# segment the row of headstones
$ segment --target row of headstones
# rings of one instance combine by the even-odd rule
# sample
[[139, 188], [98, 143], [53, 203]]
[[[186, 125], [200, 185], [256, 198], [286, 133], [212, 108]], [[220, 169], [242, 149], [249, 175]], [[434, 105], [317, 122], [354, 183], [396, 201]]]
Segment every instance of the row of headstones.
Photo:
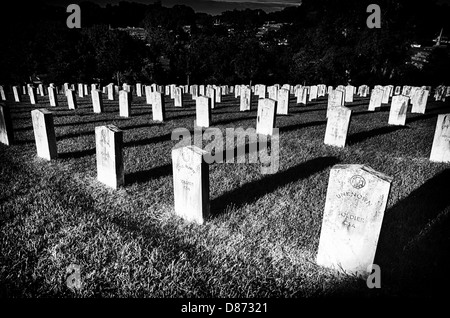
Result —
[[[339, 165], [332, 168], [330, 175], [317, 259], [317, 264], [359, 274], [367, 274], [373, 261], [384, 212], [392, 179], [367, 167], [359, 165]], [[204, 158], [206, 152], [194, 146], [190, 146], [173, 150], [172, 155], [175, 213], [187, 220], [202, 224], [209, 214], [209, 176], [206, 162]], [[116, 127], [111, 125], [95, 128], [97, 168], [98, 180], [114, 188], [124, 184], [124, 175], [122, 154], [123, 132]], [[32, 111], [33, 127], [37, 146], [38, 156], [49, 159], [57, 158], [56, 142], [51, 111], [38, 109]], [[433, 145], [437, 143], [444, 145], [448, 160], [450, 152], [448, 148], [450, 137], [450, 114], [439, 115]], [[276, 101], [269, 99], [261, 99], [260, 104], [269, 105], [273, 116]], [[5, 108], [1, 107], [0, 127], [5, 126]], [[361, 246], [361, 235], [365, 236], [362, 244]]]
[[[373, 263], [382, 221], [388, 198], [392, 179], [368, 167], [360, 165], [336, 165], [331, 170], [329, 180], [317, 259], [319, 265], [365, 276], [372, 271], [369, 265]], [[186, 220], [203, 224], [210, 214], [209, 185], [209, 169], [205, 159], [207, 152], [195, 146], [188, 146], [172, 150], [172, 160], [175, 214]], [[123, 132], [113, 125], [95, 127], [97, 180], [115, 189], [124, 184], [124, 168], [122, 152], [123, 144]], [[57, 150], [51, 112], [41, 109], [31, 111], [38, 156], [51, 160], [57, 158]], [[1, 118], [5, 118], [5, 108], [1, 107]], [[267, 98], [273, 106], [275, 101]]]
[[[345, 147], [352, 113], [351, 109], [342, 105], [329, 107], [327, 111], [327, 123], [325, 131], [324, 143], [331, 146], [341, 147]], [[275, 127], [275, 123], [277, 112], [277, 101], [270, 98], [258, 99], [258, 108], [256, 120], [256, 133], [266, 135], [272, 135]], [[435, 131], [435, 137], [433, 142], [430, 160], [441, 162], [450, 162], [450, 152], [448, 143], [446, 142], [448, 137], [447, 128], [449, 124], [447, 114], [439, 115]], [[406, 117], [406, 110], [408, 106], [409, 97], [402, 95], [395, 95], [392, 99], [388, 125], [404, 125]], [[207, 128], [211, 126], [211, 102], [212, 98], [204, 96], [200, 96], [196, 98], [196, 113], [195, 126]], [[8, 145], [12, 143], [14, 134], [8, 108], [5, 106], [1, 106], [2, 112], [0, 122], [0, 141]], [[165, 121], [164, 101], [163, 94], [154, 91], [153, 96], [152, 107], [153, 119], [156, 121]], [[120, 111], [121, 115], [130, 111], [129, 92], [121, 91]], [[425, 100], [419, 105], [425, 105], [428, 91], [423, 89], [418, 89], [416, 94], [421, 97], [416, 100]], [[45, 111], [48, 117], [52, 116], [51, 112], [47, 110], [41, 110]], [[377, 88], [374, 88], [373, 94], [377, 92]], [[53, 131], [50, 135], [54, 135]]]
[[[405, 125], [408, 104], [411, 100], [412, 106], [411, 113], [425, 113], [426, 105], [429, 92], [425, 87], [404, 87], [401, 95], [392, 96], [392, 100], [390, 109], [388, 125]], [[342, 99], [342, 91], [331, 95], [338, 96], [339, 103], [333, 104], [334, 100], [330, 103], [327, 112], [327, 122], [324, 143], [328, 145], [340, 147], [345, 147], [348, 129], [350, 124], [352, 111], [347, 107], [343, 106]], [[430, 155], [430, 160], [436, 162], [450, 162], [450, 114], [442, 114], [438, 115], [432, 147]], [[372, 107], [372, 102], [376, 100], [377, 107], [381, 107], [381, 104], [385, 101], [389, 102], [389, 98], [383, 101], [383, 96], [389, 96], [389, 90], [384, 90], [379, 87], [375, 87], [371, 96], [371, 103], [369, 106], [369, 111], [374, 111], [376, 107]]]
[[[340, 147], [345, 147], [352, 111], [343, 105], [343, 92], [338, 89], [331, 91], [329, 101], [329, 105], [336, 105], [327, 109], [327, 123], [325, 134], [324, 143], [328, 145]], [[272, 135], [275, 127], [275, 119], [277, 114], [278, 102], [270, 98], [258, 99], [258, 109], [256, 121], [256, 133], [267, 135]], [[389, 121], [389, 125], [404, 125], [406, 118], [406, 112], [408, 105], [409, 97], [402, 95], [395, 95], [392, 99]], [[195, 125], [199, 127], [210, 127], [211, 121], [212, 97], [198, 96], [196, 99], [196, 116]], [[162, 94], [158, 92], [152, 92], [152, 106], [153, 120], [158, 121], [165, 121], [165, 114], [164, 99]], [[448, 156], [445, 144], [436, 139], [436, 143], [433, 143], [432, 154], [429, 158], [434, 161], [448, 161]], [[417, 104], [413, 101], [413, 113], [415, 105], [421, 105], [418, 112], [423, 113], [425, 108], [428, 91], [422, 88], [417, 88], [411, 100], [422, 101]], [[130, 111], [129, 92], [121, 91], [120, 106], [120, 114], [127, 117]], [[381, 95], [377, 93], [380, 89], [376, 87], [372, 92], [372, 96], [376, 94]], [[3, 135], [13, 135], [10, 133], [6, 132], [6, 123]], [[336, 95], [340, 102], [336, 104]], [[242, 86], [241, 91], [246, 90]], [[11, 127], [10, 122], [7, 127]]]

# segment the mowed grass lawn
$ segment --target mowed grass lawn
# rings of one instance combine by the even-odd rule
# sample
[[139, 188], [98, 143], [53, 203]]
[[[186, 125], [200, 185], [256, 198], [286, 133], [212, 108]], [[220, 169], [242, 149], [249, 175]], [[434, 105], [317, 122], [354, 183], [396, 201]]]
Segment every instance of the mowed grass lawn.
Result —
[[[38, 97], [38, 105], [31, 105], [27, 96], [22, 103], [14, 103], [10, 94], [8, 103], [12, 115], [16, 141], [13, 146], [0, 145], [0, 296], [5, 297], [228, 297], [266, 297], [395, 296], [442, 296], [442, 291], [449, 283], [450, 217], [450, 165], [429, 162], [437, 114], [450, 112], [449, 102], [435, 102], [430, 97], [425, 115], [408, 113], [406, 127], [388, 126], [389, 108], [385, 107], [374, 112], [367, 112], [369, 98], [357, 98], [350, 105], [352, 116], [346, 147], [342, 149], [326, 146], [323, 142], [326, 125], [326, 97], [300, 107], [291, 96], [289, 115], [277, 117], [276, 125], [280, 130], [280, 148], [279, 171], [271, 175], [262, 175], [259, 163], [234, 164], [214, 163], [209, 166], [210, 182], [211, 218], [203, 225], [188, 223], [174, 215], [171, 151], [177, 141], [171, 141], [171, 132], [176, 128], [194, 129], [195, 103], [185, 94], [185, 108], [175, 108], [172, 101], [166, 97], [166, 120], [163, 124], [152, 121], [151, 105], [145, 105], [145, 98], [133, 97], [131, 118], [119, 118], [118, 101], [108, 101], [104, 95], [105, 113], [93, 114], [90, 96], [78, 99], [79, 109], [69, 110], [64, 96], [59, 94], [59, 107], [49, 107], [48, 97]], [[315, 265], [330, 169], [336, 164], [365, 164], [394, 178], [383, 223], [375, 261], [381, 267], [381, 289], [369, 289], [364, 281]], [[96, 181], [95, 126], [114, 124], [124, 131], [124, 150], [125, 186], [115, 191]], [[53, 111], [59, 158], [50, 162], [37, 158], [30, 113], [33, 108], [47, 108]], [[255, 127], [257, 99], [253, 99], [253, 111], [239, 113], [239, 100], [227, 94], [212, 112], [212, 126], [220, 128], [225, 136], [225, 128]], [[73, 291], [66, 286], [67, 269], [72, 263], [81, 266], [81, 289]]]

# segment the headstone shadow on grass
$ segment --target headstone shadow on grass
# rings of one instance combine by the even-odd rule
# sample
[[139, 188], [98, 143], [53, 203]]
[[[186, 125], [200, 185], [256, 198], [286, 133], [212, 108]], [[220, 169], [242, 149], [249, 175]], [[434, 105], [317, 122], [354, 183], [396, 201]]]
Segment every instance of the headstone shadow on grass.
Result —
[[156, 178], [167, 176], [172, 174], [172, 165], [170, 164], [155, 167], [147, 170], [130, 173], [125, 175], [125, 186], [126, 186], [137, 183], [144, 183], [153, 179], [158, 179]]
[[385, 127], [376, 128], [371, 130], [359, 132], [348, 136], [347, 141], [347, 145], [351, 145], [356, 144], [362, 142], [367, 139], [378, 136], [387, 134], [392, 133], [396, 131], [405, 129], [409, 129], [409, 127], [403, 126], [383, 126]]
[[403, 294], [434, 296], [443, 296], [443, 290], [447, 289], [447, 296], [450, 282], [448, 271], [450, 267], [450, 198], [448, 194], [450, 190], [450, 169], [446, 169], [428, 180], [421, 186], [386, 211], [384, 218], [375, 259], [375, 264], [379, 265], [381, 270], [382, 284], [398, 289], [399, 294]]
[[294, 131], [300, 129], [304, 128], [317, 126], [326, 125], [327, 122], [325, 121], [314, 121], [312, 122], [300, 123], [298, 124], [285, 126], [277, 127], [276, 125], [276, 128], [279, 128], [279, 131], [282, 132]]
[[89, 149], [78, 151], [70, 152], [58, 153], [58, 158], [61, 159], [77, 159], [82, 158], [87, 156], [91, 156], [96, 154], [96, 149], [94, 148], [90, 149]]
[[219, 216], [225, 212], [228, 205], [232, 205], [236, 208], [255, 201], [267, 194], [271, 193], [281, 187], [293, 182], [307, 178], [312, 175], [338, 163], [339, 160], [335, 157], [319, 157], [300, 164], [275, 174], [265, 176], [258, 180], [253, 181], [227, 192], [211, 201], [211, 217], [213, 218]]

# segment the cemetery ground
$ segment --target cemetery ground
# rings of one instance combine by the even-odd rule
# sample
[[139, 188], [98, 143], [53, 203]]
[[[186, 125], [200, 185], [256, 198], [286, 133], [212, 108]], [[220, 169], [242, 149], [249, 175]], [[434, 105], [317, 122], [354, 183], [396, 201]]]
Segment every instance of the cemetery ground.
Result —
[[[448, 113], [449, 103], [429, 101], [425, 115], [408, 113], [406, 126], [388, 126], [389, 109], [386, 105], [374, 112], [367, 111], [369, 99], [356, 97], [353, 103], [345, 104], [353, 111], [345, 149], [324, 145], [327, 100], [324, 96], [306, 105], [297, 105], [291, 96], [288, 116], [277, 116], [276, 125], [280, 130], [280, 146], [279, 171], [274, 174], [261, 175], [260, 164], [214, 163], [209, 166], [211, 217], [202, 225], [187, 222], [174, 215], [171, 151], [177, 141], [171, 140], [171, 132], [176, 128], [194, 129], [195, 104], [186, 93], [184, 108], [175, 108], [171, 99], [166, 96], [166, 119], [164, 123], [152, 121], [151, 105], [146, 105], [144, 97], [133, 97], [131, 118], [119, 118], [118, 101], [104, 100], [105, 112], [94, 115], [90, 96], [78, 98], [78, 110], [68, 110], [65, 95], [58, 95], [59, 107], [49, 107], [48, 97], [38, 96], [38, 105], [31, 105], [27, 96], [21, 104], [8, 100], [17, 142], [11, 146], [0, 145], [0, 296], [5, 297], [222, 297], [271, 298], [353, 296], [443, 296], [449, 283], [450, 217], [450, 164], [429, 162], [437, 114]], [[315, 264], [330, 170], [334, 164], [364, 164], [393, 178], [374, 263], [381, 268], [381, 289], [368, 289], [366, 281], [321, 267]], [[95, 127], [113, 123], [123, 130], [125, 185], [115, 191], [96, 180]], [[37, 108], [46, 108], [53, 112], [59, 159], [50, 161], [37, 158], [30, 112]], [[255, 127], [257, 98], [253, 99], [251, 112], [239, 112], [239, 100], [227, 94], [212, 112], [212, 127], [220, 127], [225, 137], [225, 128]], [[72, 263], [81, 267], [81, 289], [72, 290], [67, 287], [67, 269]]]

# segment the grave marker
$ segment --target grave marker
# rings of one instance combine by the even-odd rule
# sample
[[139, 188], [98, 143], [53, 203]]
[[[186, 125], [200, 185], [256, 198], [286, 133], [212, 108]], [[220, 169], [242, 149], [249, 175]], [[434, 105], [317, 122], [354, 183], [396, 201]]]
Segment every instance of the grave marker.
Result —
[[330, 108], [329, 112], [325, 134], [324, 143], [328, 145], [340, 147], [345, 147], [346, 140], [352, 111], [348, 108], [344, 106]]
[[0, 104], [0, 143], [2, 143], [9, 146], [9, 145], [13, 144], [14, 140], [14, 133], [9, 109], [10, 108], [5, 105]]
[[208, 87], [206, 89], [206, 94], [205, 96], [210, 98], [211, 102], [211, 109], [214, 109], [215, 107], [216, 97], [216, 93], [215, 89], [208, 85]]
[[222, 101], [222, 87], [216, 87], [215, 90], [215, 103], [221, 103]]
[[345, 100], [343, 100], [347, 103], [351, 103], [353, 102], [354, 88], [352, 85], [347, 85], [345, 88]]
[[44, 97], [45, 95], [45, 91], [44, 87], [42, 83], [41, 82], [38, 86], [39, 93], [41, 97]]
[[46, 109], [36, 109], [31, 112], [33, 127], [37, 152], [37, 156], [48, 160], [57, 159], [57, 147], [55, 133], [54, 129], [53, 114]]
[[318, 87], [314, 85], [310, 87], [309, 100], [310, 101], [314, 100], [318, 98]]
[[124, 117], [130, 117], [131, 109], [130, 97], [131, 93], [127, 91], [123, 90], [119, 92], [119, 116]]
[[208, 127], [210, 126], [211, 118], [211, 100], [209, 97], [203, 96], [199, 96], [196, 100], [196, 118], [195, 125], [199, 127]]
[[306, 87], [301, 87], [298, 92], [297, 99], [297, 104], [301, 104], [305, 105], [307, 104], [308, 90]]
[[268, 96], [269, 98], [274, 100], [278, 100], [278, 88], [275, 86], [270, 86], [267, 88]]
[[32, 104], [36, 104], [36, 96], [34, 88], [31, 86], [29, 86], [28, 89], [28, 94], [30, 98], [30, 103]]
[[384, 91], [378, 88], [376, 88], [372, 90], [372, 91], [369, 104], [368, 111], [375, 111], [375, 109], [381, 107], [382, 100]]
[[2, 101], [6, 101], [6, 98], [4, 88], [3, 86], [0, 86], [0, 98]]
[[426, 110], [426, 107], [429, 94], [429, 91], [424, 89], [418, 89], [414, 94], [412, 100], [412, 108], [411, 112], [414, 113], [419, 113], [424, 114]]
[[387, 104], [389, 103], [389, 99], [391, 94], [392, 88], [391, 86], [386, 86], [383, 88], [382, 103], [383, 104]]
[[[188, 221], [192, 221], [202, 225], [207, 217], [208, 218], [210, 212], [209, 193], [209, 168], [205, 160], [205, 156], [207, 152], [195, 146], [188, 146], [172, 150], [173, 181], [174, 187], [174, 206], [175, 214]], [[200, 100], [208, 97], [199, 97]]]
[[326, 267], [343, 271], [349, 274], [366, 277], [370, 274], [374, 260], [384, 214], [391, 186], [392, 178], [363, 165], [349, 164], [351, 165], [336, 165], [331, 169], [328, 186], [317, 257], [317, 264]]
[[146, 103], [148, 104], [152, 104], [153, 95], [151, 94], [153, 94], [151, 86], [145, 86], [145, 91]]
[[103, 104], [102, 93], [100, 90], [94, 89], [91, 92], [91, 96], [93, 105], [93, 109], [94, 113], [102, 113], [104, 110]]
[[436, 162], [450, 162], [450, 113], [446, 114], [442, 114], [438, 115], [433, 142], [430, 156], [430, 160]]
[[180, 87], [175, 87], [174, 92], [174, 106], [177, 107], [183, 107], [183, 93]]
[[344, 95], [343, 91], [339, 90], [333, 90], [328, 96], [327, 114], [327, 118], [328, 118], [330, 110], [336, 107], [340, 107], [344, 105]]
[[252, 97], [251, 89], [243, 86], [242, 88], [241, 86], [240, 99], [240, 111], [247, 111], [251, 110], [251, 95]]
[[114, 100], [114, 85], [115, 84], [112, 83], [108, 84], [106, 88], [107, 88], [108, 101], [109, 100], [115, 101]]
[[77, 103], [76, 98], [75, 91], [71, 89], [68, 89], [66, 92], [66, 96], [68, 104], [68, 108], [71, 109], [77, 109]]
[[272, 136], [276, 118], [277, 101], [268, 98], [258, 99], [258, 108], [256, 128], [256, 133], [259, 134], [268, 135]]
[[278, 92], [278, 97], [276, 106], [276, 114], [287, 115], [288, 115], [289, 101], [289, 90], [285, 89], [286, 88], [281, 88]]
[[48, 88], [48, 93], [50, 106], [57, 107], [58, 105], [58, 101], [57, 97], [56, 88], [51, 86], [49, 87]]
[[142, 97], [142, 85], [141, 83], [137, 83], [136, 86], [136, 94], [138, 97]]
[[113, 125], [109, 125], [105, 126], [101, 126], [95, 127], [96, 148], [97, 180], [115, 189], [124, 184], [124, 171], [122, 150], [123, 146], [123, 133], [120, 129]]
[[389, 125], [399, 125], [404, 126], [406, 121], [406, 116], [408, 107], [408, 103], [409, 99], [407, 96], [399, 95], [395, 95], [392, 99], [389, 117], [388, 122]]
[[78, 97], [82, 98], [84, 97], [84, 93], [83, 84], [79, 83], [78, 86]]
[[155, 121], [159, 121], [163, 122], [165, 119], [165, 103], [164, 96], [162, 93], [158, 92], [153, 92], [152, 95], [153, 95], [152, 106], [152, 112], [153, 120]]

